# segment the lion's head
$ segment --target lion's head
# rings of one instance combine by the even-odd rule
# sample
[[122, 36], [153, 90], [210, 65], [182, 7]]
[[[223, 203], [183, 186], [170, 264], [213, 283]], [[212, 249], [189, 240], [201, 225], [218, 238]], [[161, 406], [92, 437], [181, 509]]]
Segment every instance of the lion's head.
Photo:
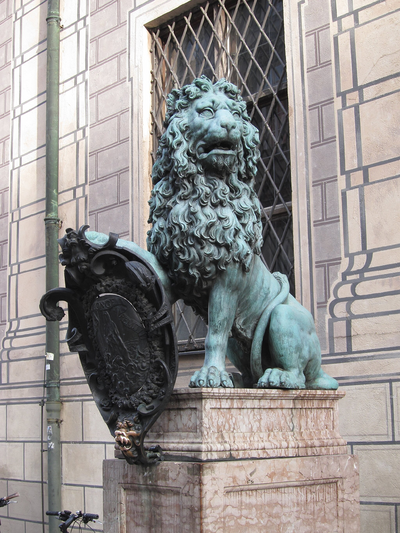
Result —
[[160, 140], [156, 161], [153, 167], [152, 177], [154, 186], [150, 203], [150, 221], [153, 226], [148, 235], [148, 248], [166, 268], [177, 294], [204, 316], [206, 306], [198, 302], [206, 296], [213, 281], [220, 271], [231, 261], [240, 262], [246, 271], [249, 267], [254, 253], [260, 254], [262, 241], [259, 202], [253, 187], [259, 153], [257, 146], [259, 142], [258, 131], [250, 122], [245, 103], [234, 85], [223, 79], [214, 84], [203, 76], [179, 90], [173, 90], [167, 99], [166, 130]]

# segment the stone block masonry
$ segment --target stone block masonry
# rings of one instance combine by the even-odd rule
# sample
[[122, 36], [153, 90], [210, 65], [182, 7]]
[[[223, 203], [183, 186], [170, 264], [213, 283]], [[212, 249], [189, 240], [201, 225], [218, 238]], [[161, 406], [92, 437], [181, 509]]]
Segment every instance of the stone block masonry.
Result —
[[132, 465], [120, 460], [105, 460], [103, 471], [105, 533], [117, 533], [133, 531], [143, 533], [266, 533], [360, 533], [357, 458], [347, 454], [346, 444], [338, 432], [337, 403], [344, 394], [336, 392], [233, 389], [209, 389], [191, 390], [175, 390], [168, 409], [162, 414], [149, 439], [162, 446], [165, 451], [165, 461], [151, 467]]

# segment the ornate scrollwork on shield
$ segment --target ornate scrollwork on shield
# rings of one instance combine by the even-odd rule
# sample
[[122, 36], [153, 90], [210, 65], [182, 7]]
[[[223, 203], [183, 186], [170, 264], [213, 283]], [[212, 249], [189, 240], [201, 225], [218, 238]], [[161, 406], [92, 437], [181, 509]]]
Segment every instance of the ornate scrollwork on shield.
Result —
[[41, 298], [40, 309], [47, 320], [61, 320], [65, 313], [58, 305], [59, 300], [68, 302], [69, 320], [67, 339], [70, 350], [78, 352], [89, 385], [98, 408], [115, 439], [116, 447], [122, 452], [129, 463], [151, 463], [163, 458], [160, 447], [144, 448], [145, 435], [164, 409], [174, 387], [178, 366], [176, 340], [171, 309], [160, 280], [149, 263], [129, 250], [116, 247], [118, 237], [111, 233], [105, 246], [95, 245], [84, 236], [88, 226], [83, 226], [78, 232], [68, 228], [66, 234], [59, 242], [62, 249], [60, 260], [65, 267], [66, 288], [51, 289]]

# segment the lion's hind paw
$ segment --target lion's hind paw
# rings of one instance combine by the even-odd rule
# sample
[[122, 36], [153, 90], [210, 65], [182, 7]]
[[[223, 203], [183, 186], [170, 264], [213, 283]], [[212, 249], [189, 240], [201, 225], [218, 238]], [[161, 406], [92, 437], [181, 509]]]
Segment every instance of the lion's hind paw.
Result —
[[307, 382], [307, 388], [314, 390], [336, 390], [339, 385], [337, 381], [333, 378], [328, 375], [321, 369], [317, 377]]
[[231, 378], [228, 373], [224, 370], [220, 371], [217, 367], [213, 366], [210, 367], [204, 366], [202, 368], [194, 373], [189, 384], [189, 387], [194, 388], [202, 388], [200, 387], [215, 388], [219, 387], [228, 388], [233, 388], [233, 383]]
[[305, 389], [305, 380], [304, 375], [298, 376], [293, 372], [280, 369], [276, 368], [272, 369], [270, 368], [265, 371], [263, 375], [259, 380], [257, 384], [257, 388], [272, 388], [295, 389]]

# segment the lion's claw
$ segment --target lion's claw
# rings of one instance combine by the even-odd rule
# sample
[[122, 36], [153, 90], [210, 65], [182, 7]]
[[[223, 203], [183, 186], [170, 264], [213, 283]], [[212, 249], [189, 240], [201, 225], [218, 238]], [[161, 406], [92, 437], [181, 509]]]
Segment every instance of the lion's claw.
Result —
[[211, 388], [216, 388], [220, 387], [227, 388], [233, 388], [233, 383], [228, 373], [224, 370], [220, 371], [217, 367], [213, 366], [209, 367], [204, 366], [201, 370], [195, 372], [190, 381], [189, 387], [196, 388], [204, 387]]
[[272, 388], [295, 389], [305, 389], [305, 383], [304, 376], [298, 376], [293, 372], [275, 368], [273, 369], [267, 369], [264, 374], [259, 380], [257, 384], [257, 388]]
[[226, 371], [222, 371], [220, 380], [221, 382], [221, 386], [225, 388], [233, 388], [234, 386], [232, 379]]

